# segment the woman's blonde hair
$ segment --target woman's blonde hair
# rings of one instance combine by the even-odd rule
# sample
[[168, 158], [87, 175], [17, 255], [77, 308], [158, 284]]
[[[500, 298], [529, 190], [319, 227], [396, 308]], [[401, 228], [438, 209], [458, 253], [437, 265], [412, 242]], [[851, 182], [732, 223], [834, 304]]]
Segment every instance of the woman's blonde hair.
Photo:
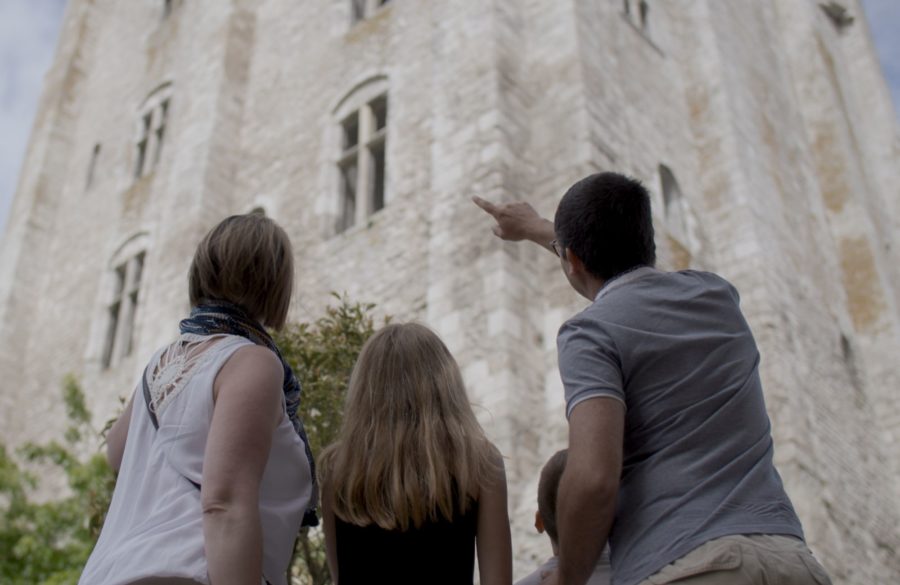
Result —
[[352, 374], [338, 440], [325, 450], [320, 459], [321, 479], [333, 495], [333, 512], [346, 522], [359, 525], [375, 524], [385, 529], [406, 529], [440, 517], [451, 520], [455, 513], [464, 513], [479, 495], [481, 483], [495, 477], [501, 463], [499, 454], [486, 437], [471, 408], [457, 363], [437, 335], [421, 324], [390, 324], [373, 335], [363, 347]]
[[286, 321], [294, 280], [292, 247], [287, 233], [271, 219], [259, 212], [228, 217], [211, 230], [198, 245], [189, 272], [189, 292], [191, 306], [211, 301], [226, 301], [239, 306], [267, 326], [280, 330]]

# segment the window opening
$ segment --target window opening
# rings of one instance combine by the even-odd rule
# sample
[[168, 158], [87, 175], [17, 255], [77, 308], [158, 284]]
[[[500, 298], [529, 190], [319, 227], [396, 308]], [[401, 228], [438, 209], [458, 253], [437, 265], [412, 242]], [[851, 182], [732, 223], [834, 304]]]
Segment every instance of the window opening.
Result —
[[155, 128], [156, 141], [154, 159], [154, 165], [158, 163], [160, 157], [163, 141], [165, 135], [169, 104], [169, 100], [167, 99], [162, 101], [155, 115], [156, 121], [156, 130]]
[[366, 0], [351, 0], [352, 21], [354, 24], [366, 18]]
[[140, 136], [137, 145], [137, 156], [135, 170], [135, 178], [140, 178], [143, 174], [146, 155], [149, 139], [150, 130], [152, 117], [152, 113], [147, 113], [142, 119]]
[[347, 116], [341, 123], [341, 154], [338, 162], [339, 180], [339, 206], [336, 230], [339, 234], [385, 206], [386, 154], [388, 111], [387, 95], [379, 95]]
[[642, 30], [646, 30], [648, 24], [649, 6], [648, 2], [645, 0], [640, 0], [639, 3], [640, 25]]
[[133, 332], [136, 312], [140, 299], [139, 294], [144, 268], [146, 252], [142, 251], [115, 268], [114, 277], [113, 294], [108, 306], [107, 315], [108, 323], [101, 361], [104, 370], [111, 367], [117, 358], [130, 355], [133, 348]]
[[140, 122], [136, 142], [134, 168], [134, 178], [138, 179], [152, 172], [160, 160], [171, 110], [170, 85], [165, 84], [149, 95], [140, 111]]
[[90, 188], [92, 186], [101, 149], [101, 145], [98, 143], [95, 144], [92, 152], [87, 174], [86, 181], [86, 188]]
[[836, 1], [831, 1], [826, 3], [819, 3], [820, 7], [838, 31], [842, 32], [848, 27], [852, 25], [855, 19], [849, 12], [846, 7]]
[[351, 24], [355, 24], [361, 21], [372, 17], [377, 10], [389, 3], [389, 0], [350, 0], [351, 4]]

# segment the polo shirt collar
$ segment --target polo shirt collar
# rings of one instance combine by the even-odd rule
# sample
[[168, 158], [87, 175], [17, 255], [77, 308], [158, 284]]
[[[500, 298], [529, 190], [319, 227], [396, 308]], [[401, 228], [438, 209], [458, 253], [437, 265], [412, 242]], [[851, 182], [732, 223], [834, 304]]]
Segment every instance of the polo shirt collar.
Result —
[[594, 302], [598, 301], [610, 291], [621, 286], [632, 282], [649, 274], [657, 272], [655, 268], [651, 266], [639, 266], [618, 275], [607, 281], [596, 295]]

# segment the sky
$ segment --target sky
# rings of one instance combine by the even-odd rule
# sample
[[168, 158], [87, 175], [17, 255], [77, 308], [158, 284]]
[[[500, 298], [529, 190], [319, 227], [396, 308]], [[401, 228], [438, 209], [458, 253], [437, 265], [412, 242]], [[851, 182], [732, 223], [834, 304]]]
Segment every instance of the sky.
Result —
[[[17, 186], [19, 171], [23, 161], [45, 74], [53, 58], [66, 0], [0, 0], [0, 235], [4, 230], [10, 205]], [[900, 0], [862, 0], [885, 76], [891, 89], [896, 112], [900, 112]]]

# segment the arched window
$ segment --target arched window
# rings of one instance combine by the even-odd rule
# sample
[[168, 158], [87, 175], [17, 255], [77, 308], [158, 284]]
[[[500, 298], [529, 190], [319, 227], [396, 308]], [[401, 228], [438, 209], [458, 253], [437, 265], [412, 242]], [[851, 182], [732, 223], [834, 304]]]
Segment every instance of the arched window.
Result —
[[105, 315], [106, 323], [101, 356], [101, 364], [104, 369], [111, 367], [122, 358], [131, 354], [133, 343], [135, 318], [140, 300], [140, 288], [143, 280], [148, 236], [144, 231], [130, 238], [120, 246], [110, 261]]
[[170, 114], [172, 87], [170, 83], [165, 83], [153, 91], [145, 100], [138, 113], [137, 134], [135, 143], [134, 166], [133, 172], [134, 178], [138, 179], [152, 172], [158, 164]]
[[367, 218], [384, 207], [387, 200], [386, 183], [387, 175], [386, 152], [388, 128], [388, 106], [387, 79], [379, 75], [359, 85], [339, 103], [334, 112], [339, 138], [336, 167], [338, 176], [336, 233], [340, 233], [355, 225], [364, 223]]

